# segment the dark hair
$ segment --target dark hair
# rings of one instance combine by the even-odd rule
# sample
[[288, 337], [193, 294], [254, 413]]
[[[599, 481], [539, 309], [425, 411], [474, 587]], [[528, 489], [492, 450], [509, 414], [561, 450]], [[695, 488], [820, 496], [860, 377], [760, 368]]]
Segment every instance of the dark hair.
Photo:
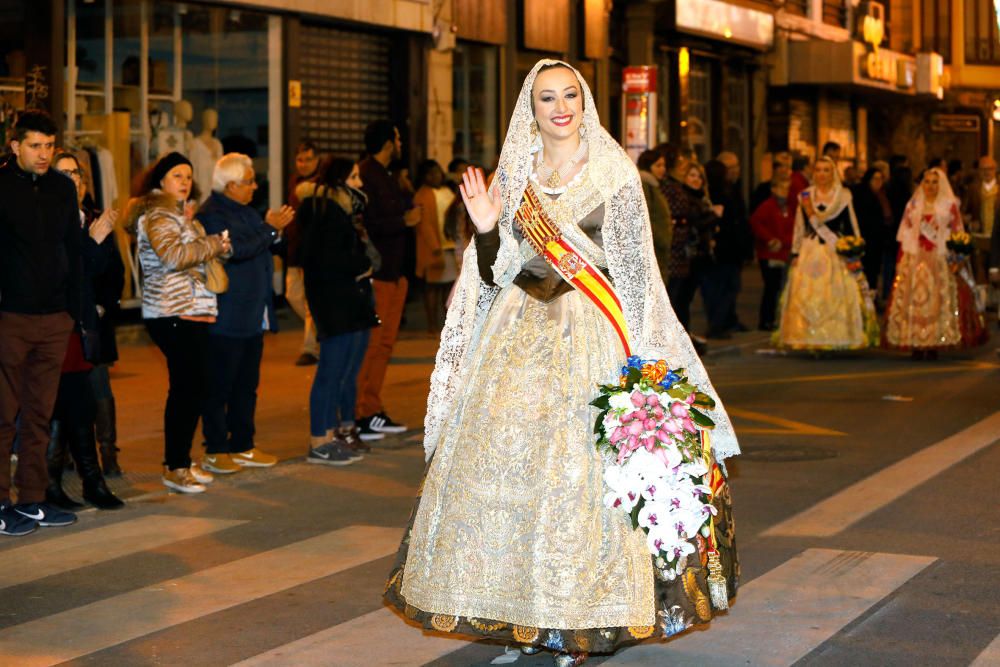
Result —
[[639, 156], [637, 162], [638, 169], [645, 171], [650, 171], [653, 165], [659, 160], [664, 158], [663, 154], [655, 150], [645, 150]]
[[717, 201], [721, 200], [725, 193], [727, 188], [727, 175], [728, 169], [725, 164], [718, 160], [714, 159], [707, 162], [704, 167], [707, 191], [709, 196], [713, 201]]
[[798, 172], [804, 170], [809, 164], [809, 158], [801, 155], [797, 155], [793, 158], [791, 167], [793, 172]]
[[963, 165], [962, 160], [958, 159], [953, 159], [948, 162], [947, 167], [947, 174], [949, 177], [955, 175], [963, 170]]
[[[538, 75], [540, 75], [544, 72], [554, 69], [559, 68], [565, 69], [576, 75], [573, 69], [569, 66], [563, 63], [550, 63], [539, 68], [536, 74], [536, 81]], [[530, 99], [532, 113], [534, 113], [534, 101], [533, 90]], [[583, 91], [581, 87], [580, 93], [581, 97], [581, 110], [584, 106]]]
[[674, 144], [665, 143], [659, 145], [654, 149], [662, 154], [665, 160], [668, 171], [673, 171], [682, 158], [689, 158], [694, 154], [691, 150], [686, 148], [682, 148]]
[[823, 146], [822, 151], [822, 155], [826, 155], [830, 152], [837, 151], [841, 150], [841, 145], [834, 141], [827, 141]]
[[434, 160], [427, 159], [418, 165], [413, 183], [414, 188], [418, 189], [424, 185], [433, 168], [441, 169], [440, 165]]
[[[175, 167], [184, 164], [192, 166], [188, 159], [176, 152], [171, 152], [162, 157], [156, 162], [149, 166], [142, 176], [136, 196], [144, 196], [161, 187], [161, 182], [168, 172]], [[191, 190], [187, 198], [197, 201], [200, 197], [200, 191], [196, 182], [192, 177]]]
[[72, 153], [64, 150], [62, 150], [55, 155], [52, 161], [53, 168], [60, 160], [66, 159], [72, 159], [76, 164], [78, 169], [82, 169], [79, 159]]
[[464, 158], [456, 157], [448, 163], [448, 172], [455, 173], [457, 168], [461, 165], [470, 165], [469, 161]]
[[344, 186], [352, 171], [356, 163], [350, 159], [339, 157], [332, 157], [327, 159], [320, 165], [317, 183], [330, 189], [334, 189]]
[[37, 132], [46, 136], [55, 136], [58, 132], [57, 126], [49, 114], [40, 110], [27, 110], [20, 113], [14, 127], [14, 139], [19, 142], [23, 142], [29, 132]]
[[314, 154], [318, 154], [319, 152], [316, 145], [312, 141], [308, 140], [303, 140], [296, 146], [295, 155], [312, 151]]
[[934, 157], [929, 160], [926, 169], [930, 169], [938, 167], [944, 167], [944, 159], [939, 157]]
[[366, 150], [369, 155], [374, 155], [380, 152], [387, 142], [394, 142], [397, 130], [395, 124], [388, 120], [378, 120], [369, 124], [365, 130], [364, 141]]
[[[869, 187], [872, 180], [876, 174], [881, 174], [881, 170], [875, 167], [869, 167], [865, 172], [861, 180], [861, 184], [865, 186]], [[883, 188], [885, 187], [885, 183], [883, 183]]]

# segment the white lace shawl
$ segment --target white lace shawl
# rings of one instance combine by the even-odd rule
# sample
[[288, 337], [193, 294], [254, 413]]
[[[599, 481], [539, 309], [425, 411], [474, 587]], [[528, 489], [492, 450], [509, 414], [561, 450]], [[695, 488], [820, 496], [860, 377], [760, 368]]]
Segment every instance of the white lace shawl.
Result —
[[[733, 426], [689, 338], [670, 305], [655, 257], [648, 213], [638, 171], [619, 144], [601, 126], [591, 92], [579, 72], [573, 68], [584, 95], [584, 117], [580, 132], [589, 142], [589, 166], [592, 182], [600, 189], [605, 208], [605, 220], [602, 232], [610, 276], [619, 296], [628, 325], [633, 353], [648, 358], [664, 358], [672, 368], [685, 368], [691, 381], [718, 401], [712, 416], [716, 424], [712, 437], [713, 453], [721, 460], [740, 452]], [[511, 226], [532, 170], [530, 126], [534, 118], [531, 106], [531, 90], [539, 68], [550, 63], [570, 66], [559, 61], [540, 60], [525, 79], [510, 122], [494, 182], [494, 191], [502, 198], [503, 206], [499, 222], [501, 244], [493, 270], [495, 288], [480, 280], [474, 243], [469, 243], [443, 330], [432, 377], [425, 423], [424, 447], [428, 461], [442, 437], [464, 385], [491, 303], [502, 288], [510, 285], [521, 270], [523, 261]], [[608, 369], [609, 381], [617, 369]]]
[[935, 216], [930, 225], [923, 224], [926, 196], [922, 187], [918, 187], [905, 208], [901, 224], [897, 233], [897, 238], [905, 254], [916, 254], [919, 247], [919, 238], [923, 232], [935, 246], [935, 251], [942, 255], [947, 253], [946, 243], [953, 230], [960, 231], [964, 230], [959, 213], [959, 202], [944, 171], [935, 167], [939, 180], [939, 191], [934, 203]]

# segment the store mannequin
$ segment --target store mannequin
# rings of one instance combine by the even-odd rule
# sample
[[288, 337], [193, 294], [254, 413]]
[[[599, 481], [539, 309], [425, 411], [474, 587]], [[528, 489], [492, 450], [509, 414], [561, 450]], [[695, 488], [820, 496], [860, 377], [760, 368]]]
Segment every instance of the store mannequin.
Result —
[[221, 142], [214, 136], [219, 124], [218, 112], [214, 109], [208, 108], [202, 113], [202, 130], [193, 143], [190, 158], [193, 165], [194, 179], [200, 191], [199, 202], [203, 202], [211, 194], [212, 184], [212, 177], [215, 164], [223, 156], [223, 148]]
[[171, 127], [160, 130], [156, 138], [156, 154], [158, 158], [171, 152], [178, 152], [186, 156], [190, 155], [194, 139], [191, 132], [187, 127], [194, 117], [193, 108], [190, 102], [186, 100], [180, 100], [174, 104], [174, 123]]

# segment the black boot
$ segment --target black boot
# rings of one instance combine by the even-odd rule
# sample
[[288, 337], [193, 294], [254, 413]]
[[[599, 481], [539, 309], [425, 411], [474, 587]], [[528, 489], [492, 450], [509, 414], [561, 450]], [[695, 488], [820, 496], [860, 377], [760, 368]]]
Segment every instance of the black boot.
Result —
[[122, 471], [117, 460], [117, 454], [119, 450], [116, 445], [116, 412], [114, 398], [96, 399], [96, 411], [95, 422], [97, 439], [99, 443], [103, 472], [106, 477], [121, 477]]
[[83, 484], [83, 496], [85, 500], [99, 509], [116, 509], [124, 506], [124, 502], [115, 496], [106, 485], [98, 460], [96, 442], [92, 423], [75, 429], [70, 438], [70, 450], [76, 462], [77, 469]]
[[122, 476], [123, 472], [118, 463], [117, 458], [118, 449], [114, 442], [101, 442], [99, 446], [100, 448], [100, 454], [104, 477], [117, 478]]
[[64, 435], [59, 421], [53, 419], [51, 423], [50, 440], [46, 453], [49, 482], [46, 492], [46, 502], [65, 510], [74, 511], [85, 506], [74, 500], [66, 494], [61, 485], [63, 473], [65, 467], [66, 451]]

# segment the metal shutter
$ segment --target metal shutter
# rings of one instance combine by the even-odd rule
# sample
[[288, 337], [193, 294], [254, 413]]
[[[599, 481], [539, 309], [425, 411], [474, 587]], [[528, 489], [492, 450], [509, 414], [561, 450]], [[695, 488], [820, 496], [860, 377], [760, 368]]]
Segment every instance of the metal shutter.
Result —
[[386, 36], [337, 29], [326, 26], [303, 24], [301, 34], [301, 71], [302, 87], [301, 136], [314, 142], [323, 151], [339, 156], [355, 158], [364, 150], [364, 128], [372, 121], [390, 117], [390, 39]]

